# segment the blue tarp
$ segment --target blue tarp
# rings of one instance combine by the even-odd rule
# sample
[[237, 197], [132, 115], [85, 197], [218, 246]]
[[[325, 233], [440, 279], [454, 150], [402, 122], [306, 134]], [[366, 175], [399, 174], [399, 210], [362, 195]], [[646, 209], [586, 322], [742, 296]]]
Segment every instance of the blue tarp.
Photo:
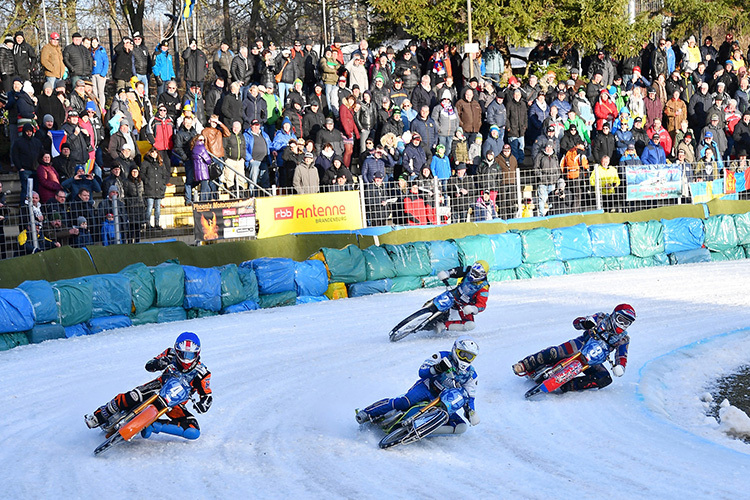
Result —
[[35, 318], [36, 324], [58, 321], [58, 312], [53, 289], [49, 282], [42, 280], [35, 280], [31, 281], [26, 281], [22, 283], [17, 287], [25, 292], [29, 298], [34, 309]]
[[564, 263], [558, 260], [550, 260], [545, 262], [535, 263], [524, 263], [516, 269], [516, 273], [519, 279], [564, 275], [566, 273], [566, 269]]
[[298, 296], [322, 296], [326, 291], [328, 287], [328, 280], [327, 271], [324, 263], [319, 260], [309, 260], [295, 263], [295, 280], [296, 292]]
[[84, 277], [83, 279], [92, 284], [92, 318], [102, 317], [121, 315], [130, 315], [132, 311], [132, 304], [130, 278], [124, 274], [101, 274]]
[[[452, 269], [460, 266], [457, 246], [451, 241], [436, 240], [427, 242], [428, 254], [430, 259], [431, 275], [436, 275], [438, 271]], [[393, 277], [391, 276], [383, 276], [386, 277]]]
[[246, 299], [257, 303], [259, 299], [259, 294], [257, 278], [255, 273], [252, 268], [252, 261], [245, 261], [239, 266], [238, 271], [240, 279], [242, 283]]
[[12, 289], [0, 289], [0, 333], [10, 333], [27, 331], [32, 329], [35, 323], [34, 309], [28, 296], [22, 290]]
[[668, 254], [701, 248], [703, 246], [705, 235], [704, 223], [701, 219], [693, 218], [678, 218], [674, 219], [662, 219], [661, 221], [664, 228], [664, 251]]
[[593, 254], [590, 235], [587, 226], [583, 223], [572, 226], [557, 228], [551, 230], [553, 238], [557, 259], [566, 261], [591, 257]]
[[494, 256], [494, 265], [491, 265], [491, 269], [495, 270], [514, 269], [521, 265], [523, 258], [522, 240], [519, 234], [514, 232], [506, 232], [508, 233], [493, 234], [489, 236], [492, 245]]
[[629, 233], [627, 224], [616, 224], [601, 224], [589, 226], [588, 231], [590, 235], [593, 256], [600, 257], [619, 257], [629, 255], [630, 253]]
[[184, 271], [184, 285], [185, 287], [183, 309], [201, 309], [217, 312], [221, 310], [221, 274], [219, 270], [214, 268], [202, 268], [191, 266], [182, 266]]
[[252, 265], [257, 278], [259, 289], [259, 293], [263, 295], [268, 295], [287, 292], [296, 292], [295, 287], [295, 261], [288, 258], [260, 258], [252, 261]]
[[362, 250], [362, 254], [365, 260], [366, 272], [367, 281], [396, 277], [396, 270], [393, 261], [384, 247], [374, 245]]
[[707, 262], [712, 262], [710, 251], [705, 248], [698, 248], [696, 249], [688, 250], [676, 252], [669, 254], [670, 265], [674, 265]]
[[392, 284], [392, 279], [382, 279], [380, 280], [375, 280], [355, 283], [348, 286], [348, 296], [350, 298], [369, 295], [379, 293], [385, 293], [391, 290]]
[[30, 343], [39, 343], [48, 340], [57, 339], [66, 337], [66, 333], [64, 327], [58, 323], [49, 323], [45, 324], [36, 324], [27, 334]]
[[115, 316], [103, 317], [95, 317], [88, 321], [89, 334], [95, 334], [105, 330], [128, 327], [132, 326], [132, 322], [129, 316], [125, 315], [113, 315]]
[[87, 335], [92, 334], [86, 322], [64, 327], [66, 337], [69, 338]]
[[223, 314], [229, 314], [255, 310], [259, 309], [260, 307], [256, 301], [248, 299], [240, 303], [228, 307], [223, 310]]
[[330, 300], [325, 296], [298, 296], [296, 300], [296, 305], [309, 303], [324, 302]]

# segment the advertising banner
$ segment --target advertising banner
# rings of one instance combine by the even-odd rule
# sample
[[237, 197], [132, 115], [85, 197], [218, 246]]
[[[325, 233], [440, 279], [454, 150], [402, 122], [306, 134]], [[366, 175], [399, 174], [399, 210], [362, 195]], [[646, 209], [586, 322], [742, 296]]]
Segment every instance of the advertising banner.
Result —
[[256, 208], [259, 225], [258, 238], [264, 238], [295, 233], [348, 230], [362, 229], [362, 217], [358, 191], [345, 191], [325, 193], [257, 198]]
[[236, 200], [197, 202], [193, 202], [194, 232], [196, 240], [207, 241], [245, 237], [256, 237], [255, 199], [245, 199], [243, 200]]
[[682, 170], [681, 166], [665, 164], [666, 165], [653, 165], [631, 166], [626, 166], [627, 196], [627, 201], [640, 200], [649, 200], [673, 198], [679, 198], [682, 194]]

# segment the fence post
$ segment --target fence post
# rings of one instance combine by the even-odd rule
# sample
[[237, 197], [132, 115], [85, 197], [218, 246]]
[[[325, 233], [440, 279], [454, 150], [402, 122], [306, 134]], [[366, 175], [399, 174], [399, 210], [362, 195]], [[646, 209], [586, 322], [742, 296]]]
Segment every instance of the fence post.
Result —
[[[517, 208], [516, 213], [514, 218], [520, 218], [523, 210], [522, 206], [523, 204], [521, 184], [521, 178], [520, 169], [518, 166], [516, 169], [516, 186]], [[533, 183], [532, 185], [532, 196], [533, 194]]]
[[[597, 210], [602, 210], [602, 193], [601, 188], [600, 169], [597, 168], [598, 165], [594, 165], [595, 187], [595, 200]], [[584, 181], [585, 183], [585, 176]]]
[[[27, 195], [26, 200], [29, 213], [29, 218], [31, 229], [31, 234], [33, 246], [35, 250], [39, 249], [38, 237], [38, 233], [32, 203], [33, 179], [29, 178], [27, 185]], [[11, 131], [12, 134], [15, 131]]]
[[364, 192], [365, 192], [363, 176], [360, 175], [358, 179], [359, 187], [359, 194], [361, 210], [361, 215], [363, 228], [367, 228], [367, 218], [366, 211], [365, 196]]
[[433, 185], [434, 205], [434, 209], [435, 215], [436, 225], [440, 225], [440, 217], [438, 207], [439, 209], [439, 190], [438, 183], [439, 181], [437, 177], [433, 176]]

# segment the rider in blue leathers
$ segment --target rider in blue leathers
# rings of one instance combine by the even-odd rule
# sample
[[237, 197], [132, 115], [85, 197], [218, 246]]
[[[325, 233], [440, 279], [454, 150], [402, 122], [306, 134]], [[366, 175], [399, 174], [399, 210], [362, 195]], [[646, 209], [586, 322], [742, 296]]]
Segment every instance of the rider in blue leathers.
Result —
[[473, 426], [480, 422], [474, 406], [477, 379], [477, 375], [472, 363], [478, 352], [476, 341], [465, 335], [456, 340], [451, 351], [439, 351], [423, 362], [419, 370], [419, 380], [402, 396], [390, 399], [386, 398], [376, 402], [362, 410], [357, 410], [356, 421], [361, 424], [372, 422], [376, 423], [390, 412], [396, 410], [405, 412], [416, 403], [433, 400], [445, 390], [456, 388], [463, 390], [467, 402], [463, 407], [465, 419], [455, 412], [451, 414], [447, 423], [432, 434], [461, 434], [467, 430], [467, 421]]
[[[576, 330], [583, 330], [583, 334], [560, 345], [546, 348], [525, 358], [513, 365], [513, 370], [517, 375], [534, 377], [538, 371], [545, 367], [553, 365], [578, 353], [587, 341], [592, 337], [605, 341], [610, 352], [615, 351], [615, 360], [612, 372], [619, 377], [623, 375], [627, 362], [628, 350], [630, 338], [627, 333], [627, 328], [636, 320], [636, 314], [634, 308], [628, 304], [618, 304], [610, 315], [601, 311], [586, 317], [578, 317], [573, 321], [573, 325]], [[603, 365], [599, 364], [590, 367], [583, 371], [583, 376], [574, 378], [559, 388], [563, 392], [607, 387], [612, 381], [609, 371]]]

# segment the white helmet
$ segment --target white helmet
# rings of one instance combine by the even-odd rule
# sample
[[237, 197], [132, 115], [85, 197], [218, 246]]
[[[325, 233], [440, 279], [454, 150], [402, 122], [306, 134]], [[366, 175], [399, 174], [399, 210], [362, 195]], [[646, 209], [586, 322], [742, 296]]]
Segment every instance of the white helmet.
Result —
[[460, 336], [454, 343], [452, 350], [452, 358], [457, 367], [461, 370], [467, 370], [478, 354], [478, 346], [472, 338], [468, 336]]

